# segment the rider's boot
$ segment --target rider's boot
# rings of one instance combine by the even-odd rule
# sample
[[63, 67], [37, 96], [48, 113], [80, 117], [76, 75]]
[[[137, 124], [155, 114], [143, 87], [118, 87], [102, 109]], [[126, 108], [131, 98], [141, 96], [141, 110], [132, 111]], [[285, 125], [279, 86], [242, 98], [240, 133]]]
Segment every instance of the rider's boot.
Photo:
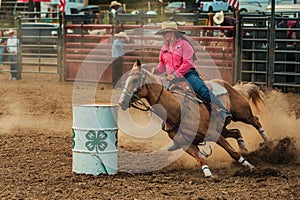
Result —
[[172, 146], [168, 148], [168, 151], [174, 151], [181, 148], [180, 147], [180, 146], [174, 142]]
[[232, 114], [228, 111], [224, 109], [219, 109], [219, 110], [218, 112], [221, 119], [225, 126], [229, 124], [231, 122], [232, 118]]

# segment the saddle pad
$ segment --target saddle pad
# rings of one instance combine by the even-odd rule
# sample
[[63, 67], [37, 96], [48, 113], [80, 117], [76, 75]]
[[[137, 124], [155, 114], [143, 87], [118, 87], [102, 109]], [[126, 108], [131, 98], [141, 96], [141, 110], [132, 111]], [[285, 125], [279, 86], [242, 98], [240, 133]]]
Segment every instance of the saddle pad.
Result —
[[211, 81], [207, 81], [210, 86], [211, 86], [211, 90], [214, 95], [217, 96], [223, 95], [227, 93], [227, 90], [221, 85], [215, 82]]

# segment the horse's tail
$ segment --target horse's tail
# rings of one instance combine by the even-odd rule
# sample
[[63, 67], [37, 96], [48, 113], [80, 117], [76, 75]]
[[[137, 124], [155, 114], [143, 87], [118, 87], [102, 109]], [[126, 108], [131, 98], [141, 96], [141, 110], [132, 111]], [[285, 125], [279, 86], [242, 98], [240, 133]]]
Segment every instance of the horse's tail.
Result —
[[263, 93], [258, 86], [253, 83], [249, 82], [250, 83], [243, 84], [242, 82], [238, 82], [232, 87], [234, 88], [238, 91], [246, 98], [250, 101], [250, 99], [258, 111], [260, 111], [260, 109], [259, 105], [265, 105], [264, 99], [264, 95]]

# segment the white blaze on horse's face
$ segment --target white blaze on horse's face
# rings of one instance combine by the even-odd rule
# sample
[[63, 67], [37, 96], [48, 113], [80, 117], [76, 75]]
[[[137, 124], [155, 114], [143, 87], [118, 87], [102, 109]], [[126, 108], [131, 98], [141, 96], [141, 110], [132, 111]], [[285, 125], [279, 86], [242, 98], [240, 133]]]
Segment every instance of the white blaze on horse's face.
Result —
[[133, 67], [133, 68], [128, 75], [128, 76], [125, 82], [125, 85], [119, 100], [119, 105], [123, 108], [121, 109], [125, 110], [130, 107], [130, 105], [134, 100], [133, 96], [134, 98], [135, 93], [137, 93], [144, 83], [145, 78], [145, 74], [143, 74], [141, 70], [137, 67]]
[[131, 90], [130, 87], [130, 83], [132, 82], [133, 76], [128, 76], [125, 82], [125, 87], [124, 85], [123, 93], [127, 93], [125, 92], [129, 90], [130, 91]]
[[121, 109], [126, 110], [130, 105], [129, 100], [131, 99], [132, 93], [130, 89], [129, 90], [129, 85], [131, 81], [132, 77], [133, 76], [128, 76], [126, 80], [125, 85], [119, 100], [119, 105], [123, 108]]

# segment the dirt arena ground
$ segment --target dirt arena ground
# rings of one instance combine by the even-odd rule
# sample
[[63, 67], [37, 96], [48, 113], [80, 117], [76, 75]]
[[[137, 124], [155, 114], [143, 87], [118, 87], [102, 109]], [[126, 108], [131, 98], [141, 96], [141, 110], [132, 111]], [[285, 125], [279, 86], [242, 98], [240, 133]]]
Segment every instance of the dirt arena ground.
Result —
[[[102, 174], [98, 176], [72, 173], [72, 95], [75, 83], [69, 82], [58, 82], [58, 76], [24, 74], [22, 80], [16, 81], [8, 81], [8, 74], [2, 73], [0, 79], [0, 199], [141, 199], [201, 199], [300, 199], [300, 159], [287, 159], [287, 162], [271, 163], [263, 159], [248, 158], [258, 169], [254, 174], [244, 172], [242, 167], [234, 163], [230, 157], [221, 149], [215, 148], [212, 156], [208, 158], [208, 163], [216, 178], [208, 180], [204, 178], [201, 170], [194, 159], [184, 154], [172, 164], [157, 171], [137, 174], [122, 172], [112, 175]], [[266, 103], [267, 107], [259, 117], [265, 129], [273, 141], [277, 141], [288, 136], [293, 140], [293, 146], [284, 150], [286, 154], [280, 160], [286, 158], [293, 158], [299, 154], [300, 144], [300, 96], [293, 94], [285, 94], [275, 91], [266, 93]], [[159, 138], [153, 137], [140, 143], [127, 138], [125, 134], [119, 133], [119, 147], [135, 152], [147, 152], [160, 146], [162, 142], [170, 142], [166, 134], [162, 133]], [[239, 123], [234, 123], [229, 126], [240, 128], [250, 151], [254, 151], [258, 149], [262, 140], [258, 134], [252, 127]], [[111, 102], [111, 85], [98, 85], [96, 93], [97, 102]], [[236, 149], [235, 141], [230, 141], [233, 145]], [[156, 164], [149, 161], [149, 165]], [[142, 168], [148, 166], [138, 166]]]

